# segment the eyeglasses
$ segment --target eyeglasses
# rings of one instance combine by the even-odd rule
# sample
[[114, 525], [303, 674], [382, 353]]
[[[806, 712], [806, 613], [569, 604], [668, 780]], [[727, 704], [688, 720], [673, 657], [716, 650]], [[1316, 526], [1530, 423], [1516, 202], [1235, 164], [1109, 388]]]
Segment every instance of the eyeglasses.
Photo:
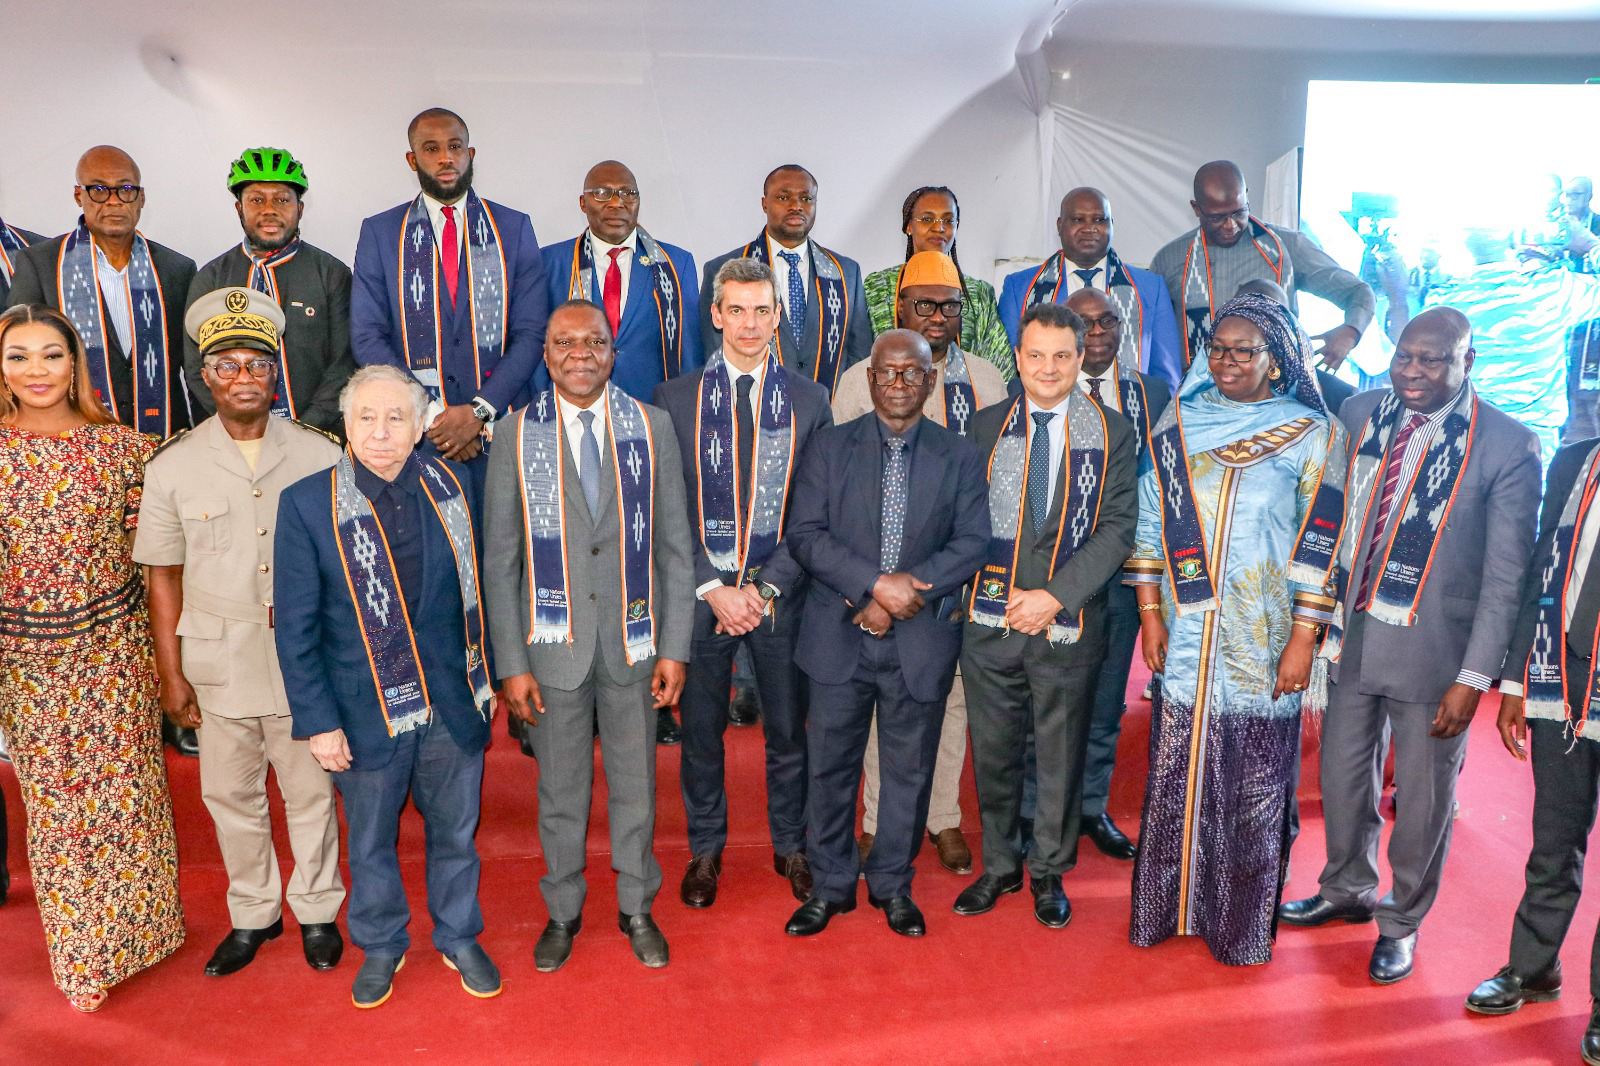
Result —
[[1085, 316], [1084, 321], [1087, 329], [1092, 330], [1096, 328], [1104, 332], [1108, 332], [1120, 324], [1121, 320], [1118, 316], [1112, 313], [1107, 313], [1101, 316], [1092, 318]]
[[247, 370], [253, 378], [265, 378], [276, 370], [276, 361], [268, 358], [256, 358], [242, 364], [234, 360], [217, 360], [209, 365], [213, 373], [224, 382], [234, 380], [242, 370]]
[[925, 213], [914, 217], [912, 221], [925, 228], [932, 228], [936, 225], [944, 229], [954, 229], [958, 221], [954, 214], [936, 215]]
[[964, 302], [960, 299], [937, 301], [926, 299], [914, 300], [911, 306], [916, 314], [922, 316], [931, 316], [937, 310], [946, 318], [954, 318], [961, 315]]
[[624, 204], [636, 204], [641, 196], [637, 188], [605, 188], [601, 187], [584, 190], [586, 196], [599, 203], [607, 203], [614, 199]]
[[1259, 354], [1269, 350], [1270, 345], [1266, 344], [1253, 347], [1231, 347], [1213, 343], [1208, 346], [1208, 358], [1213, 361], [1228, 363], [1236, 367], [1245, 367]]
[[92, 184], [79, 186], [89, 197], [95, 203], [107, 203], [114, 192], [117, 199], [124, 203], [131, 203], [136, 200], [143, 190], [143, 186], [128, 184], [113, 186], [102, 184]]
[[1218, 224], [1228, 220], [1232, 220], [1241, 224], [1247, 221], [1249, 214], [1249, 207], [1247, 204], [1236, 210], [1221, 212], [1201, 212], [1199, 216], [1202, 222]]
[[886, 369], [869, 367], [867, 373], [870, 380], [881, 387], [892, 387], [898, 381], [902, 379], [907, 386], [917, 387], [923, 384], [930, 372], [919, 368]]

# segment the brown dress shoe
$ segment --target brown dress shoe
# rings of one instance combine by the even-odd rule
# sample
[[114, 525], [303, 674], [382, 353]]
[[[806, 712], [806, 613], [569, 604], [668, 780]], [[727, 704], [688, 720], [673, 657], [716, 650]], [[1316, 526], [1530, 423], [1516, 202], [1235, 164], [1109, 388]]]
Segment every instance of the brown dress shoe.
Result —
[[969, 874], [972, 869], [972, 857], [970, 849], [959, 828], [953, 827], [935, 834], [930, 831], [929, 838], [936, 847], [939, 861], [945, 869], [958, 874]]
[[797, 900], [804, 902], [811, 897], [813, 886], [813, 875], [806, 856], [802, 851], [785, 855], [775, 855], [774, 864], [776, 872], [789, 880], [793, 894]]
[[681, 884], [680, 895], [683, 902], [688, 906], [696, 908], [708, 908], [715, 902], [722, 861], [721, 852], [697, 856], [691, 859]]
[[872, 848], [874, 837], [874, 833], [863, 832], [859, 838], [858, 845], [860, 867], [859, 878], [865, 878], [865, 867]]

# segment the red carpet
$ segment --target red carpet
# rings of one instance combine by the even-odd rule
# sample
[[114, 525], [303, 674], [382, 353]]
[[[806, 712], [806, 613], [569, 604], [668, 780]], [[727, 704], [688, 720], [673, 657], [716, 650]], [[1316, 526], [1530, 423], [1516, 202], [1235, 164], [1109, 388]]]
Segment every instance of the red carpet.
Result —
[[[865, 903], [813, 940], [788, 939], [781, 929], [796, 903], [772, 869], [764, 822], [758, 729], [729, 729], [733, 822], [719, 902], [707, 912], [686, 909], [675, 894], [687, 858], [676, 749], [661, 749], [657, 851], [666, 879], [654, 913], [671, 943], [672, 964], [658, 972], [637, 965], [617, 927], [601, 797], [591, 826], [591, 896], [572, 960], [554, 976], [535, 973], [530, 950], [547, 914], [536, 888], [542, 868], [534, 827], [534, 766], [499, 734], [489, 757], [482, 826], [484, 945], [503, 969], [505, 994], [485, 1002], [468, 997], [431, 948], [421, 891], [421, 824], [410, 813], [401, 840], [414, 913], [411, 954], [388, 1005], [357, 1012], [348, 999], [359, 951], [327, 975], [305, 967], [294, 923], [243, 972], [222, 980], [203, 977], [203, 964], [228, 927], [223, 874], [193, 761], [171, 758], [190, 938], [175, 956], [116, 988], [101, 1013], [79, 1017], [52, 984], [23, 852], [21, 807], [14, 774], [0, 771], [11, 812], [12, 895], [0, 918], [0, 1064], [187, 1064], [602, 1063], [731, 1065], [1088, 1063], [1369, 1064], [1574, 1062], [1589, 1008], [1585, 977], [1598, 906], [1586, 899], [1564, 953], [1568, 985], [1563, 1000], [1498, 1019], [1468, 1015], [1461, 1003], [1468, 990], [1503, 964], [1528, 844], [1532, 778], [1500, 748], [1489, 704], [1476, 722], [1460, 795], [1461, 809], [1443, 891], [1421, 934], [1416, 974], [1391, 988], [1373, 986], [1365, 974], [1374, 925], [1284, 930], [1270, 965], [1243, 970], [1221, 967], [1193, 939], [1137, 950], [1127, 942], [1130, 864], [1112, 862], [1087, 845], [1065, 884], [1076, 913], [1066, 931], [1047, 931], [1033, 920], [1028, 894], [1006, 897], [991, 915], [958, 919], [948, 908], [969, 879], [948, 874], [924, 848], [914, 891], [929, 920], [929, 936], [912, 942], [893, 935]], [[1113, 797], [1113, 814], [1130, 832], [1137, 828], [1149, 705], [1132, 700]], [[1323, 844], [1314, 755], [1309, 755], [1302, 792], [1304, 831], [1293, 855], [1292, 897], [1315, 891]], [[970, 774], [964, 806], [968, 839], [978, 845]]]

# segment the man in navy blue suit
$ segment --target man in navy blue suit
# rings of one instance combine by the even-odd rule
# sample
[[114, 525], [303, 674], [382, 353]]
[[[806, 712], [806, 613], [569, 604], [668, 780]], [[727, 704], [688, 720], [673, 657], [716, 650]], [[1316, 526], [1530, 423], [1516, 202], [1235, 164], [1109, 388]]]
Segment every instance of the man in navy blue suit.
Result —
[[631, 170], [613, 159], [597, 163], [586, 174], [578, 203], [588, 222], [587, 229], [579, 236], [542, 249], [551, 307], [571, 299], [588, 299], [604, 308], [616, 342], [612, 383], [641, 402], [651, 402], [654, 388], [661, 382], [696, 369], [702, 362], [698, 316], [698, 285], [694, 258], [684, 249], [656, 240], [638, 224], [642, 193]]
[[808, 844], [815, 889], [786, 926], [790, 936], [821, 933], [833, 915], [853, 910], [860, 864], [854, 829], [862, 766], [875, 705], [877, 713], [881, 784], [877, 835], [865, 869], [870, 903], [884, 911], [891, 931], [920, 937], [927, 927], [911, 896], [912, 866], [925, 826], [945, 704], [961, 647], [962, 590], [982, 562], [991, 534], [983, 455], [961, 436], [921, 416], [924, 402], [939, 383], [928, 342], [910, 330], [890, 330], [875, 341], [869, 377], [875, 411], [847, 423], [817, 431], [799, 467], [787, 533], [790, 551], [811, 576], [794, 660], [810, 681], [808, 736]]
[[492, 706], [478, 571], [479, 551], [470, 513], [471, 481], [434, 455], [413, 451], [423, 434], [427, 396], [420, 385], [398, 368], [376, 366], [359, 369], [339, 396], [351, 451], [333, 468], [296, 482], [281, 495], [275, 546], [274, 593], [278, 655], [297, 739], [308, 739], [312, 756], [331, 774], [343, 800], [351, 876], [348, 917], [351, 939], [367, 955], [351, 989], [358, 1008], [375, 1008], [387, 1000], [409, 944], [409, 914], [397, 856], [398, 821], [409, 795], [427, 826], [426, 882], [433, 943], [470, 994], [483, 999], [500, 993], [500, 974], [476, 940], [484, 927], [478, 899], [480, 865], [474, 842]]
[[[530, 219], [525, 214], [482, 199], [472, 189], [474, 151], [465, 122], [452, 111], [432, 107], [411, 120], [406, 161], [416, 173], [421, 192], [416, 199], [364, 220], [357, 246], [351, 302], [351, 332], [354, 357], [359, 365], [388, 364], [407, 370], [429, 393], [426, 439], [445, 458], [466, 462], [478, 458], [492, 422], [526, 403], [540, 385], [542, 343], [549, 306], [543, 262]], [[484, 467], [480, 462], [470, 468], [479, 489]]]

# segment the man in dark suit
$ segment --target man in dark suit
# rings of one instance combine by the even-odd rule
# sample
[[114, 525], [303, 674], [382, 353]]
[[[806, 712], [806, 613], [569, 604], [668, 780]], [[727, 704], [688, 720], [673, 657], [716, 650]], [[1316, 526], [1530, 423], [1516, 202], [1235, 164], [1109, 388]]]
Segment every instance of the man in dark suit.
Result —
[[125, 151], [108, 145], [89, 149], [78, 161], [74, 197], [83, 212], [76, 227], [68, 234], [32, 243], [15, 256], [8, 305], [43, 303], [66, 314], [84, 341], [92, 383], [103, 404], [121, 422], [161, 440], [192, 425], [191, 396], [182, 371], [183, 316], [196, 265], [190, 258], [145, 238], [137, 229], [146, 195], [137, 165]]
[[858, 263], [809, 239], [816, 218], [817, 184], [810, 172], [797, 164], [787, 164], [774, 169], [765, 179], [761, 204], [767, 220], [763, 233], [750, 243], [706, 262], [700, 297], [700, 336], [707, 348], [721, 343], [721, 335], [711, 317], [710, 288], [717, 271], [728, 258], [751, 257], [769, 265], [774, 271], [785, 318], [778, 331], [780, 355], [786, 367], [823, 385], [831, 395], [844, 369], [868, 357], [873, 344], [873, 335]]
[[587, 299], [604, 307], [615, 339], [616, 361], [611, 382], [636, 399], [649, 402], [657, 384], [698, 367], [703, 359], [699, 335], [698, 280], [693, 256], [680, 247], [660, 242], [638, 225], [642, 194], [632, 170], [616, 160], [605, 160], [588, 170], [577, 202], [589, 225], [581, 235], [542, 250], [551, 306], [569, 299]]
[[[1081, 830], [1099, 850], [1115, 859], [1133, 860], [1134, 845], [1109, 816], [1107, 807], [1132, 658], [1139, 634], [1137, 603], [1132, 587], [1124, 585], [1118, 573], [1105, 583], [1106, 604], [1105, 617], [1106, 653], [1091, 687], [1092, 709], [1082, 781]], [[1133, 426], [1135, 457], [1143, 456], [1149, 447], [1150, 432], [1168, 405], [1171, 393], [1164, 378], [1119, 367], [1117, 361], [1123, 323], [1109, 297], [1099, 289], [1084, 287], [1064, 302], [1085, 321], [1082, 364], [1076, 386], [1109, 410], [1121, 414]]]
[[[465, 121], [451, 111], [434, 107], [415, 116], [408, 129], [407, 163], [416, 173], [421, 191], [416, 199], [364, 220], [358, 240], [350, 314], [353, 355], [359, 365], [386, 363], [406, 369], [427, 389], [430, 398], [427, 440], [444, 458], [470, 462], [481, 454], [488, 424], [523, 405], [540, 386], [540, 353], [549, 305], [542, 256], [528, 215], [479, 198], [472, 187], [474, 155]], [[486, 467], [481, 462], [468, 467], [480, 488]]]
[[808, 752], [809, 852], [814, 874], [814, 895], [797, 910], [786, 927], [791, 936], [819, 934], [834, 915], [853, 910], [861, 864], [854, 829], [866, 741], [876, 705], [881, 779], [878, 830], [865, 870], [870, 902], [884, 911], [891, 931], [920, 937], [927, 927], [911, 896], [912, 868], [925, 826], [945, 701], [952, 684], [961, 642], [961, 590], [977, 570], [990, 539], [983, 457], [972, 444], [921, 415], [928, 393], [939, 385], [929, 345], [918, 333], [897, 329], [882, 334], [873, 346], [871, 379], [874, 413], [817, 432], [800, 465], [788, 529], [790, 551], [811, 576], [795, 659], [810, 681]]
[[793, 656], [807, 581], [783, 534], [784, 517], [792, 512], [792, 474], [815, 431], [832, 424], [827, 392], [815, 383], [786, 371], [771, 344], [780, 319], [776, 286], [770, 267], [743, 257], [725, 261], [712, 282], [712, 317], [724, 340], [703, 369], [658, 385], [655, 404], [667, 411], [677, 432], [689, 502], [697, 599], [689, 676], [680, 707], [684, 731], [681, 779], [692, 856], [679, 893], [687, 906], [708, 907], [715, 901], [728, 827], [723, 738], [727, 726], [731, 669], [736, 648], [749, 648], [764, 711], [768, 819], [777, 871], [788, 879], [797, 900], [809, 899], [813, 885], [806, 853], [806, 717], [803, 687]]
[[[1584, 859], [1600, 798], [1600, 747], [1588, 707], [1594, 683], [1597, 621], [1600, 617], [1600, 555], [1593, 550], [1600, 532], [1600, 512], [1591, 504], [1598, 441], [1593, 438], [1560, 448], [1550, 465], [1537, 542], [1531, 561], [1517, 625], [1501, 677], [1501, 701], [1497, 724], [1506, 748], [1517, 759], [1527, 761], [1530, 734], [1534, 793], [1531, 849], [1525, 872], [1526, 888], [1514, 916], [1508, 964], [1482, 983], [1466, 998], [1467, 1009], [1484, 1015], [1512, 1014], [1524, 1004], [1556, 1000], [1562, 991], [1561, 949], [1582, 893]], [[1600, 1064], [1600, 938], [1590, 960], [1591, 1015], [1580, 1049], [1584, 1063]]]
[[[350, 351], [350, 304], [352, 277], [350, 269], [332, 255], [302, 240], [301, 229], [308, 180], [303, 166], [284, 149], [262, 148], [246, 150], [231, 166], [228, 181], [245, 239], [199, 269], [187, 295], [190, 305], [214, 291], [232, 286], [251, 288], [276, 300], [287, 319], [279, 353], [280, 370], [273, 412], [336, 434], [343, 433], [343, 420], [338, 409], [338, 394], [356, 367]], [[215, 412], [210, 388], [204, 384], [199, 346], [186, 336], [185, 365], [199, 408], [207, 414]]]
[[1135, 433], [1129, 420], [1112, 416], [1076, 387], [1085, 325], [1075, 310], [1044, 302], [1023, 312], [1016, 355], [1024, 396], [978, 412], [972, 439], [989, 463], [989, 520], [994, 531], [974, 593], [963, 638], [962, 675], [970, 695], [969, 719], [983, 835], [983, 873], [955, 900], [955, 913], [972, 916], [992, 910], [1000, 895], [1021, 889], [1023, 852], [1020, 825], [1025, 740], [1030, 727], [1036, 739], [1037, 806], [1028, 861], [1036, 918], [1049, 928], [1064, 928], [1072, 915], [1061, 877], [1076, 864], [1084, 762], [1096, 678], [1107, 653], [1104, 588], [1131, 552], [1137, 514]]
[[376, 366], [357, 371], [341, 396], [350, 451], [332, 470], [307, 477], [284, 490], [279, 505], [274, 568], [276, 647], [297, 739], [306, 739], [318, 763], [332, 774], [343, 800], [351, 876], [348, 917], [351, 939], [367, 955], [351, 989], [357, 1008], [375, 1008], [387, 1000], [409, 944], [409, 914], [396, 851], [399, 817], [409, 795], [427, 826], [426, 882], [433, 943], [473, 997], [486, 998], [500, 993], [500, 973], [477, 942], [484, 926], [478, 899], [480, 864], [474, 843], [492, 698], [484, 641], [477, 544], [470, 515], [471, 482], [436, 457], [413, 451], [422, 435], [426, 393], [399, 368]]
[[497, 669], [508, 707], [525, 725], [524, 739], [539, 764], [539, 832], [548, 872], [540, 883], [550, 918], [533, 951], [538, 970], [551, 972], [566, 962], [581, 926], [596, 727], [607, 781], [612, 864], [618, 875], [618, 923], [641, 963], [652, 968], [668, 965], [668, 944], [649, 912], [662, 878], [653, 850], [655, 811], [655, 712], [679, 699], [690, 654], [694, 569], [683, 475], [671, 418], [608, 384], [614, 351], [604, 310], [588, 301], [567, 301], [551, 313], [545, 347], [552, 386], [504, 426], [505, 437], [491, 454], [486, 507], [486, 580]]
[[7, 305], [13, 276], [22, 253], [28, 246], [46, 240], [42, 235], [6, 223], [0, 218], [0, 308]]
[[[1321, 775], [1328, 857], [1316, 896], [1280, 905], [1280, 921], [1303, 926], [1378, 918], [1379, 932], [1368, 973], [1380, 985], [1399, 981], [1412, 972], [1418, 928], [1437, 894], [1450, 841], [1456, 784], [1466, 749], [1466, 731], [1482, 697], [1502, 670], [1520, 605], [1539, 501], [1539, 451], [1536, 437], [1516, 420], [1477, 398], [1468, 376], [1474, 356], [1470, 323], [1455, 309], [1436, 306], [1411, 319], [1400, 337], [1389, 369], [1394, 388], [1356, 394], [1339, 412], [1352, 442], [1347, 519], [1340, 560], [1346, 584], [1322, 740]], [[1397, 813], [1388, 849], [1393, 882], [1390, 893], [1378, 899], [1379, 796], [1388, 737], [1394, 740]]]

